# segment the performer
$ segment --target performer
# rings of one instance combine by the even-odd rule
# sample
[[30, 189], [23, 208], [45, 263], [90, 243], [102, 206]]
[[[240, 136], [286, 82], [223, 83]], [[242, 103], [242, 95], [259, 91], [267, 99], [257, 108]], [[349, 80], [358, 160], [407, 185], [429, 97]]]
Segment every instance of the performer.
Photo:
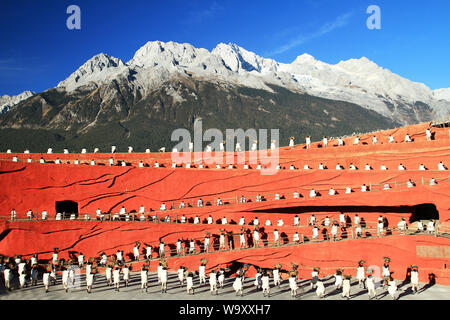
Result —
[[209, 277], [210, 289], [211, 294], [216, 293], [214, 294], [218, 295], [217, 282], [217, 277], [216, 270], [214, 270], [210, 273]]
[[78, 258], [78, 265], [81, 269], [83, 267], [84, 263], [84, 256], [82, 252], [80, 252]]
[[272, 151], [276, 149], [276, 145], [275, 144], [276, 140], [272, 140], [272, 143], [270, 145], [270, 150], [272, 150]]
[[306, 149], [310, 149], [311, 145], [311, 140], [310, 136], [306, 136], [305, 140], [306, 142]]
[[113, 272], [113, 268], [111, 264], [109, 264], [106, 269], [105, 272], [106, 279], [108, 286], [111, 286], [113, 284], [112, 279]]
[[273, 276], [274, 286], [278, 286], [278, 288], [280, 287], [281, 283], [280, 272], [282, 265], [278, 263], [277, 263], [273, 271]]
[[224, 284], [225, 276], [225, 269], [221, 268], [220, 267], [218, 279], [220, 287], [223, 288]]
[[270, 288], [269, 277], [267, 271], [263, 271], [261, 281], [262, 281], [262, 285], [263, 295], [264, 296], [270, 297]]
[[318, 279], [316, 284], [317, 286], [316, 290], [316, 294], [319, 298], [323, 298], [325, 295], [325, 287], [323, 283], [320, 279]]
[[31, 285], [33, 286], [37, 285], [38, 277], [38, 268], [39, 268], [37, 264], [33, 264], [31, 270]]
[[139, 249], [140, 245], [139, 242], [136, 242], [135, 246], [133, 247], [133, 251], [134, 259], [135, 261], [139, 261], [139, 256], [140, 254]]
[[274, 243], [276, 246], [280, 245], [279, 233], [277, 229], [275, 229], [274, 232]]
[[257, 272], [255, 276], [254, 284], [257, 290], [259, 290], [261, 288], [262, 282], [261, 278], [262, 276], [260, 267], [259, 269], [258, 267]]
[[[97, 270], [96, 268], [92, 268], [92, 273], [90, 269], [89, 268], [90, 273], [86, 272], [86, 276], [87, 292], [90, 294], [92, 291], [92, 287], [94, 282], [95, 276], [96, 272], [97, 274]], [[88, 262], [87, 266], [92, 266], [90, 262]]]
[[125, 265], [123, 269], [122, 270], [123, 275], [123, 279], [125, 282], [125, 287], [128, 287], [129, 282], [130, 272], [131, 265]]
[[45, 288], [45, 292], [48, 293], [49, 289], [50, 274], [52, 271], [52, 265], [50, 264], [48, 264], [43, 274], [43, 283]]
[[319, 267], [315, 267], [313, 270], [311, 280], [311, 290], [312, 290], [317, 287], [317, 283], [319, 278], [318, 277], [320, 270], [320, 268]]
[[195, 245], [194, 239], [191, 239], [189, 243], [189, 254], [194, 254], [196, 250]]
[[391, 277], [389, 278], [387, 278], [388, 286], [388, 292], [394, 301], [396, 299], [395, 295], [396, 297], [397, 286], [393, 278]]
[[331, 231], [332, 241], [336, 241], [337, 239], [337, 235], [338, 227], [337, 222], [334, 222], [331, 228]]
[[342, 211], [339, 216], [340, 224], [340, 225], [345, 227], [346, 225], [346, 218], [344, 213]]
[[295, 214], [294, 219], [294, 226], [299, 226], [300, 220], [297, 214], [296, 216]]
[[447, 168], [443, 163], [441, 160], [440, 163], [438, 165], [438, 170], [441, 171], [446, 171], [447, 169]]
[[52, 263], [54, 264], [58, 262], [58, 248], [54, 248], [53, 254], [52, 257]]
[[291, 292], [291, 296], [295, 298], [297, 295], [298, 286], [297, 283], [297, 275], [295, 271], [291, 271], [289, 274], [289, 284]]
[[391, 135], [389, 135], [388, 140], [389, 143], [392, 144], [390, 143], [395, 143], [395, 140], [393, 136]]
[[115, 291], [119, 291], [120, 283], [120, 273], [121, 271], [119, 266], [116, 266], [113, 271], [113, 278]]
[[160, 260], [158, 267], [157, 266], [157, 271], [158, 283], [161, 283], [161, 275], [163, 267], [162, 263]]
[[165, 255], [165, 243], [162, 241], [161, 240], [159, 247], [159, 257], [164, 257]]
[[189, 272], [187, 275], [186, 279], [187, 287], [187, 293], [192, 295], [194, 294], [194, 290], [193, 279], [194, 276], [192, 272]]
[[123, 251], [119, 250], [116, 253], [116, 259], [119, 264], [121, 264], [123, 261]]
[[148, 289], [148, 270], [149, 266], [146, 264], [144, 264], [141, 268], [140, 274], [141, 276], [141, 289], [143, 293], [144, 289], [146, 293]]
[[316, 218], [314, 214], [312, 214], [310, 220], [310, 225], [313, 226], [316, 224]]
[[298, 232], [295, 232], [293, 236], [293, 241], [295, 244], [299, 244], [300, 242], [300, 238]]
[[357, 278], [359, 286], [362, 287], [362, 285], [365, 289], [365, 270], [364, 265], [365, 261], [364, 260], [360, 260], [358, 263], [357, 274]]
[[226, 230], [222, 229], [219, 231], [221, 232], [219, 240], [219, 250], [225, 250], [225, 231]]
[[167, 288], [168, 274], [167, 267], [165, 266], [163, 266], [161, 273], [161, 293], [167, 293]]
[[329, 227], [330, 225], [330, 219], [327, 215], [324, 220], [324, 225], [325, 227]]
[[8, 291], [11, 291], [11, 287], [12, 273], [12, 265], [8, 263], [5, 264], [5, 268], [3, 271], [4, 278], [5, 282], [5, 286]]
[[181, 288], [184, 283], [184, 280], [185, 268], [182, 266], [181, 265], [177, 271], [178, 278], [180, 282], [180, 286]]
[[361, 225], [357, 224], [355, 230], [356, 237], [358, 238], [362, 237], [362, 230]]
[[257, 247], [259, 246], [260, 234], [258, 229], [255, 225], [255, 229], [253, 235], [254, 242], [254, 246]]
[[204, 240], [204, 252], [209, 253], [210, 241], [210, 234], [211, 233], [207, 232]]
[[339, 267], [336, 271], [335, 276], [334, 274], [335, 280], [335, 285], [336, 289], [340, 289], [342, 287], [343, 281], [342, 272], [344, 271], [340, 268]]
[[407, 142], [412, 142], [411, 138], [408, 132], [405, 136], [405, 137], [404, 141]]
[[416, 265], [412, 265], [411, 268], [411, 288], [413, 292], [413, 294], [417, 293], [419, 288], [419, 283], [418, 266]]
[[323, 140], [323, 147], [327, 147], [328, 145], [328, 140], [326, 136], [324, 136], [322, 142]]
[[201, 264], [199, 267], [199, 282], [201, 286], [202, 282], [204, 284], [206, 284], [206, 265], [208, 261], [206, 258], [204, 258], [200, 260]]
[[15, 210], [16, 209], [12, 209], [11, 214], [11, 221], [13, 221], [17, 220], [17, 214]]
[[[289, 140], [289, 146], [292, 150], [294, 147], [294, 143], [295, 137], [291, 136]], [[273, 142], [275, 144], [274, 142], [276, 141], [274, 139]], [[271, 149], [273, 150], [276, 148]]]
[[183, 241], [182, 239], [178, 239], [176, 245], [176, 249], [177, 255], [181, 255], [182, 253], [182, 241]]
[[153, 249], [151, 245], [149, 244], [147, 244], [146, 247], [146, 259], [148, 260], [152, 258], [152, 249]]
[[[384, 263], [382, 267], [382, 274], [383, 278], [390, 278], [391, 275], [389, 265], [390, 261], [391, 261], [389, 257], [384, 257]], [[386, 281], [383, 286], [387, 285]]]
[[69, 272], [67, 268], [67, 266], [63, 266], [62, 279], [62, 281], [63, 287], [66, 293], [68, 292], [68, 286], [69, 276]]
[[315, 240], [318, 240], [319, 234], [319, 228], [316, 226], [314, 226], [313, 231], [313, 238], [311, 239]]
[[351, 281], [351, 277], [350, 275], [346, 275], [344, 278], [343, 283], [342, 290], [343, 288], [342, 296], [343, 298], [346, 297], [348, 301], [350, 299]]
[[57, 264], [52, 264], [51, 266], [50, 279], [51, 282], [53, 286], [54, 285], [56, 284], [57, 277], [56, 272], [56, 268]]
[[242, 279], [240, 274], [237, 274], [237, 275], [233, 284], [233, 289], [235, 290], [236, 296], [238, 295], [243, 296], [243, 288]]

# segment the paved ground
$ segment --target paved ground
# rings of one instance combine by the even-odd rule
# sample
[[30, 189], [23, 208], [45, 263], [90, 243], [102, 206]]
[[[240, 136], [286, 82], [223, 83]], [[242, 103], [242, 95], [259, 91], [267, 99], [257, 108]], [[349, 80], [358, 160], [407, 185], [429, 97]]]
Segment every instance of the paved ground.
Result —
[[[47, 294], [40, 280], [37, 286], [20, 289], [6, 290], [2, 280], [0, 284], [0, 300], [121, 300], [263, 300], [295, 300], [291, 297], [288, 280], [283, 280], [280, 288], [271, 287], [271, 298], [263, 297], [262, 291], [256, 290], [253, 284], [253, 278], [246, 278], [244, 284], [244, 297], [236, 297], [232, 285], [234, 278], [226, 279], [224, 288], [219, 290], [219, 295], [210, 295], [209, 284], [198, 286], [198, 277], [194, 281], [197, 287], [194, 295], [187, 295], [185, 286], [181, 288], [175, 273], [169, 273], [168, 292], [162, 295], [155, 273], [149, 274], [149, 285], [148, 292], [141, 292], [140, 285], [140, 273], [131, 273], [129, 287], [125, 287], [122, 280], [120, 291], [116, 292], [113, 287], [107, 286], [104, 274], [97, 276], [91, 295], [86, 292], [84, 275], [80, 276], [74, 287], [69, 289], [69, 293], [65, 293], [59, 276], [56, 284], [51, 286]], [[419, 294], [412, 294], [409, 284], [402, 285], [400, 281], [396, 281], [399, 287], [398, 294], [400, 300], [450, 300], [450, 286], [420, 284]], [[299, 284], [300, 290], [297, 299], [306, 300], [319, 300], [314, 291], [310, 290], [309, 280], [301, 280]], [[341, 290], [336, 291], [334, 287], [334, 278], [328, 277], [325, 282], [326, 290], [325, 300], [342, 300]], [[351, 288], [351, 300], [368, 300], [367, 290], [359, 287], [355, 281]], [[392, 300], [386, 290], [379, 287], [377, 291], [377, 298], [381, 300]]]

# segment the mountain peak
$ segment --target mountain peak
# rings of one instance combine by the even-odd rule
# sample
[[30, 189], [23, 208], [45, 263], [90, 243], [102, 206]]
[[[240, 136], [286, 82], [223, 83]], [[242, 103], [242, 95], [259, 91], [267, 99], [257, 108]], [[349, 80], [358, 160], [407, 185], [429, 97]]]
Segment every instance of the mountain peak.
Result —
[[296, 64], [300, 64], [309, 63], [309, 64], [317, 62], [317, 60], [311, 55], [307, 53], [303, 53], [303, 54], [298, 56], [294, 61], [293, 63]]
[[35, 92], [27, 90], [17, 95], [13, 96], [6, 95], [0, 96], [0, 113], [2, 113], [9, 110], [9, 109], [17, 104], [22, 101], [34, 95], [36, 93]]
[[79, 68], [66, 79], [58, 84], [58, 87], [65, 87], [68, 92], [80, 86], [88, 84], [90, 82], [102, 82], [123, 70], [126, 66], [122, 60], [108, 55], [104, 53], [99, 53], [88, 60]]

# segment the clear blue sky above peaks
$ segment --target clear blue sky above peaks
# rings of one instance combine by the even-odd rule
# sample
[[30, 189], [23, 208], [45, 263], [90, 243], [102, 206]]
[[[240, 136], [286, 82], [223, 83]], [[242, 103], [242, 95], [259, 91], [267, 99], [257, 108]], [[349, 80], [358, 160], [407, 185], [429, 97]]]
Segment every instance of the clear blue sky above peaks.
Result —
[[[212, 50], [219, 43], [234, 43], [261, 56], [289, 64], [299, 55], [307, 53], [322, 61], [333, 64], [343, 60], [365, 56], [379, 65], [413, 81], [422, 82], [433, 89], [450, 87], [450, 0], [413, 1], [399, 0], [344, 0], [280, 0], [276, 1], [212, 0], [137, 0], [131, 1], [113, 0], [109, 1], [59, 0], [1, 0], [0, 5], [0, 94], [14, 95], [26, 90], [39, 92], [55, 86], [67, 77], [87, 60], [101, 52], [128, 61], [140, 47], [149, 41], [174, 41]], [[81, 30], [70, 30], [66, 27], [67, 7], [74, 4], [81, 8]], [[370, 15], [366, 11], [369, 5], [378, 5], [381, 11], [381, 30], [369, 30], [365, 23]]]

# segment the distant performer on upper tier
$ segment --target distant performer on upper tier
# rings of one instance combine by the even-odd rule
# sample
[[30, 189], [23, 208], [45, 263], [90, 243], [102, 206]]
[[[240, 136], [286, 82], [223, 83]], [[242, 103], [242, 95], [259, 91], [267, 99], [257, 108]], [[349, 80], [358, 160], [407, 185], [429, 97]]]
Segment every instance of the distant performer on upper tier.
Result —
[[438, 164], [438, 170], [440, 171], [444, 171], [448, 170], [446, 166], [444, 165], [442, 161]]
[[412, 142], [412, 140], [408, 132], [405, 136], [404, 141], [407, 142]]
[[389, 135], [388, 142], [391, 143], [395, 143], [394, 137], [391, 135]]
[[295, 137], [290, 137], [289, 140], [289, 147], [291, 147], [291, 149], [294, 149], [294, 143]]
[[306, 149], [310, 149], [311, 144], [311, 140], [310, 136], [306, 136], [305, 141], [306, 139]]
[[432, 135], [431, 128], [427, 128], [426, 131], [426, 137], [427, 141], [431, 141], [432, 139]]

